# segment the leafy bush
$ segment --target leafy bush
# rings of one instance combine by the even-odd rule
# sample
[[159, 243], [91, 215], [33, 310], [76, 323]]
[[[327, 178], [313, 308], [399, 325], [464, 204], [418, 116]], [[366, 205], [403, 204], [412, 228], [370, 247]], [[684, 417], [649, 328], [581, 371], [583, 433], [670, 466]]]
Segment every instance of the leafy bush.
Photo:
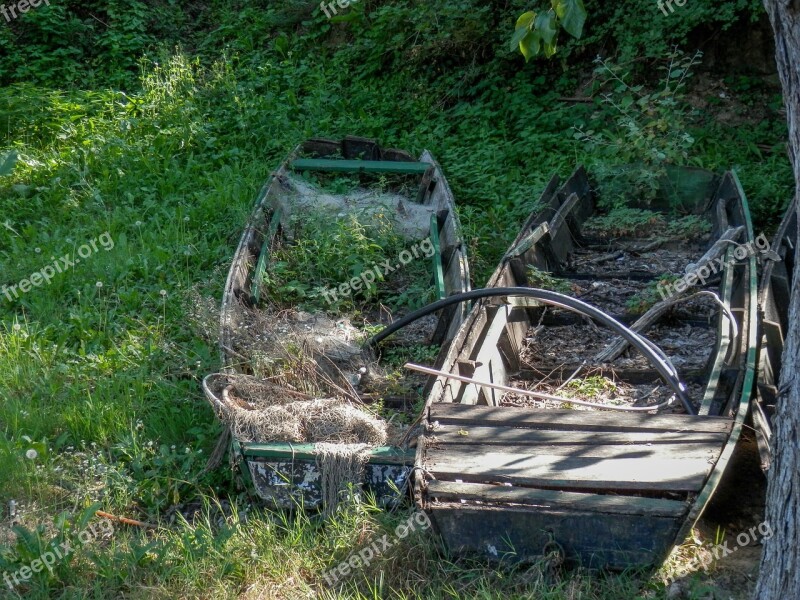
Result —
[[332, 219], [330, 214], [319, 212], [308, 212], [295, 219], [292, 229], [294, 241], [275, 249], [272, 254], [270, 264], [263, 276], [266, 288], [274, 302], [279, 305], [302, 305], [324, 309], [351, 306], [355, 297], [368, 301], [378, 296], [381, 279], [364, 287], [352, 296], [342, 297], [330, 306], [324, 300], [324, 290], [337, 288], [344, 283], [379, 264], [388, 257], [394, 258], [405, 246], [405, 242], [385, 216], [369, 215], [369, 222], [355, 214], [344, 215]]
[[[666, 57], [665, 64], [658, 67], [663, 74], [659, 87], [649, 90], [643, 84], [634, 85], [631, 81], [630, 71], [621, 65], [597, 57], [595, 74], [601, 79], [600, 88], [609, 90], [602, 97], [602, 108], [594, 117], [601, 129], [586, 129], [577, 125], [574, 137], [587, 145], [587, 149], [595, 157], [593, 166], [602, 200], [608, 206], [649, 205], [658, 197], [667, 174], [666, 167], [670, 165], [683, 165], [690, 162], [690, 150], [695, 141], [688, 129], [694, 112], [684, 99], [687, 81], [701, 56], [700, 51], [689, 57], [676, 49]], [[605, 126], [611, 120], [612, 126]]]

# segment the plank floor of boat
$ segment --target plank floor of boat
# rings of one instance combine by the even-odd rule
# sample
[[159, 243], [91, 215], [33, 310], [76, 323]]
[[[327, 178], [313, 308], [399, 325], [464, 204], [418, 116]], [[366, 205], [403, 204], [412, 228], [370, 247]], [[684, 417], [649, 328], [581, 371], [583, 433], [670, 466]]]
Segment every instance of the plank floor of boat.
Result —
[[[575, 502], [582, 499], [608, 513], [630, 504], [633, 495], [658, 496], [699, 492], [718, 459], [729, 435], [733, 420], [720, 417], [564, 410], [534, 410], [526, 408], [498, 407], [437, 403], [429, 408], [429, 423], [439, 422], [424, 438], [425, 454], [424, 467], [434, 481], [430, 482], [428, 496], [444, 499], [478, 499], [488, 502], [535, 504], [543, 502], [577, 506]], [[685, 508], [686, 503], [649, 497], [636, 499], [642, 505], [636, 510], [677, 514]], [[623, 502], [607, 494], [629, 495]], [[590, 494], [571, 494], [576, 490]]]

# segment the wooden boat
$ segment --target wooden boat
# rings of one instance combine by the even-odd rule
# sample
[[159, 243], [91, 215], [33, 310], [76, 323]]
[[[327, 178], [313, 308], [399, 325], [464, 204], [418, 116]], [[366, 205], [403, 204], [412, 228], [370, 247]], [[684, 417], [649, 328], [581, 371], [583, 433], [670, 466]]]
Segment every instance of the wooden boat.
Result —
[[791, 203], [773, 239], [762, 270], [759, 291], [759, 339], [758, 376], [756, 390], [752, 405], [752, 415], [763, 471], [769, 470], [772, 457], [771, 451], [772, 421], [776, 406], [784, 345], [789, 326], [789, 309], [795, 262], [795, 248], [797, 237], [796, 201]]
[[[324, 173], [364, 180], [370, 177], [401, 177], [411, 190], [385, 210], [399, 212], [393, 216], [405, 226], [413, 219], [421, 226], [416, 239], [429, 236], [432, 254], [427, 276], [434, 282], [436, 296], [443, 297], [469, 289], [468, 264], [452, 193], [440, 167], [428, 151], [417, 160], [404, 151], [381, 148], [374, 140], [348, 137], [341, 141], [312, 139], [300, 144], [272, 175], [259, 194], [253, 211], [232, 261], [222, 299], [220, 343], [223, 369], [221, 373], [206, 378], [202, 387], [219, 416], [226, 410], [225, 388], [234, 375], [254, 373], [251, 357], [237, 345], [237, 333], [243, 314], [259, 314], [261, 307], [271, 302], [264, 288], [264, 274], [270, 271], [270, 254], [279, 244], [293, 244], [293, 232], [287, 206], [294, 201], [305, 210], [314, 199], [305, 198], [304, 175]], [[231, 444], [232, 461], [247, 486], [270, 505], [286, 508], [315, 508], [323, 505], [317, 451], [313, 443], [242, 441], [234, 437]], [[373, 493], [381, 503], [393, 502], [404, 488], [413, 463], [414, 451], [405, 447], [381, 446], [372, 449], [364, 471], [363, 490]], [[441, 313], [430, 328], [431, 338], [420, 335], [410, 340], [445, 347], [457, 331], [466, 314], [466, 307], [454, 307]], [[330, 369], [355, 381], [361, 374], [340, 372], [327, 355], [315, 355], [322, 373]], [[353, 196], [346, 194], [328, 194], [324, 198], [342, 200], [342, 211], [347, 211]], [[362, 394], [347, 381], [341, 381], [341, 387]], [[348, 281], [353, 273], [342, 273], [342, 281]], [[354, 400], [373, 401], [365, 396]]]
[[[592, 218], [600, 214], [585, 169], [579, 168], [562, 186], [555, 176], [486, 287], [499, 289], [567, 286], [568, 295], [582, 298], [623, 323], [656, 321], [647, 336], [671, 355], [686, 393], [687, 408], [674, 401], [674, 389], [647, 391], [661, 383], [659, 372], [639, 354], [597, 361], [617, 338], [588, 318], [536, 299], [510, 297], [484, 298], [474, 306], [452, 344], [426, 401], [423, 417], [426, 429], [418, 444], [414, 490], [415, 504], [428, 513], [449, 551], [524, 562], [546, 556], [592, 568], [625, 569], [659, 564], [696, 522], [718, 484], [740, 434], [754, 381], [756, 346], [756, 257], [736, 258], [736, 249], [754, 240], [746, 197], [734, 171], [719, 177], [696, 171], [674, 172], [676, 184], [694, 179], [694, 193], [679, 199], [678, 210], [710, 225], [710, 233], [663, 239], [598, 234]], [[686, 264], [717, 248], [725, 265], [697, 288], [715, 292], [725, 309], [700, 297], [664, 308], [671, 298], [658, 302], [641, 317], [629, 311], [634, 293], [642, 294], [664, 272], [681, 275]], [[506, 388], [540, 394], [535, 399]]]

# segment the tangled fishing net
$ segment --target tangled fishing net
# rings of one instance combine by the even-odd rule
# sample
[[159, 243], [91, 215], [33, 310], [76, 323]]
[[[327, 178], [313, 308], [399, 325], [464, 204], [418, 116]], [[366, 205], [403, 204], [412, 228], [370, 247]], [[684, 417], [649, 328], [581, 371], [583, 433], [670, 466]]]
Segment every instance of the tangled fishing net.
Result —
[[226, 419], [237, 439], [247, 442], [285, 442], [308, 443], [363, 444], [375, 447], [384, 444], [387, 437], [386, 422], [339, 399], [316, 399], [314, 400], [295, 400], [283, 404], [252, 409], [241, 408], [235, 404], [230, 406]]
[[320, 473], [323, 504], [326, 514], [333, 514], [350, 485], [356, 486], [362, 481], [364, 468], [372, 448], [386, 444], [387, 436], [387, 422], [341, 399], [319, 399], [245, 375], [227, 375], [221, 391], [220, 415], [237, 439], [244, 442], [280, 442], [313, 443], [317, 466]]

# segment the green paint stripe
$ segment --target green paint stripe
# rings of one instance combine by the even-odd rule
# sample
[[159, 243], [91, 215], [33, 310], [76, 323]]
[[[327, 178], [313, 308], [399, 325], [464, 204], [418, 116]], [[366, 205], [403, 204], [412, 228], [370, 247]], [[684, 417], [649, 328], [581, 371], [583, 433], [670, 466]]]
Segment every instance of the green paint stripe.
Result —
[[418, 162], [388, 161], [348, 160], [325, 159], [296, 159], [291, 164], [291, 168], [298, 171], [346, 172], [386, 173], [423, 175], [432, 165], [430, 163]]
[[[730, 324], [725, 312], [720, 309], [719, 313], [718, 342], [716, 346], [716, 356], [713, 370], [708, 382], [698, 415], [709, 415], [710, 411], [721, 377], [731, 339], [730, 334]], [[725, 264], [722, 280], [721, 300], [730, 310], [734, 269], [731, 265], [733, 261], [733, 246], [727, 246], [724, 256]]]
[[[314, 443], [299, 443], [272, 442], [268, 443], [240, 443], [241, 452], [245, 459], [254, 458], [269, 458], [281, 460], [304, 460], [315, 461], [317, 457]], [[372, 463], [401, 464], [409, 464], [413, 462], [415, 454], [413, 449], [405, 450], [391, 446], [381, 446], [371, 450], [368, 461]]]
[[282, 213], [280, 209], [276, 209], [271, 219], [268, 233], [264, 241], [252, 280], [251, 287], [251, 296], [253, 303], [257, 305], [260, 301], [264, 274], [265, 274], [267, 262], [270, 254], [269, 247], [281, 221]]
[[231, 449], [234, 459], [234, 463], [238, 465], [244, 483], [254, 488], [254, 483], [252, 479], [250, 470], [246, 460], [242, 453], [242, 448], [235, 436], [231, 435], [232, 440]]
[[436, 215], [431, 215], [430, 232], [430, 236], [434, 250], [433, 259], [433, 264], [434, 280], [438, 299], [444, 299], [446, 296], [442, 259], [441, 246], [439, 235], [438, 222]]

